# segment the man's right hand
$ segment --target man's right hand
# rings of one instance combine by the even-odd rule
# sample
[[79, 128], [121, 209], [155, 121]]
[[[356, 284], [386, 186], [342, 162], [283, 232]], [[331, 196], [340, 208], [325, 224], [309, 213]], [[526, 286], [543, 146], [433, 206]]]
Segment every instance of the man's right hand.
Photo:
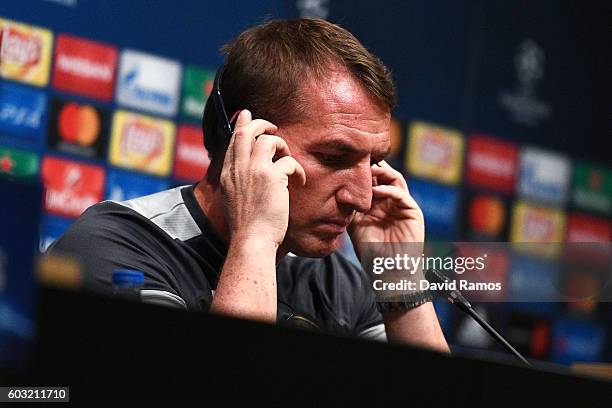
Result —
[[283, 240], [288, 226], [289, 206], [288, 182], [290, 176], [298, 177], [303, 185], [306, 181], [304, 169], [290, 154], [290, 150], [283, 139], [274, 135], [278, 127], [263, 119], [253, 119], [250, 111], [242, 110], [238, 116], [233, 135], [226, 153], [220, 179], [231, 240], [267, 240], [278, 247]]
[[216, 289], [210, 311], [230, 316], [275, 323], [277, 314], [276, 260], [279, 247], [284, 238], [288, 226], [289, 210], [288, 180], [290, 176], [298, 177], [305, 184], [305, 174], [301, 165], [291, 157], [289, 149], [284, 140], [274, 134], [277, 130], [276, 126], [267, 121], [259, 119], [253, 120], [250, 111], [242, 110], [238, 117], [233, 136], [228, 147], [220, 179], [225, 211], [230, 234], [228, 252]]

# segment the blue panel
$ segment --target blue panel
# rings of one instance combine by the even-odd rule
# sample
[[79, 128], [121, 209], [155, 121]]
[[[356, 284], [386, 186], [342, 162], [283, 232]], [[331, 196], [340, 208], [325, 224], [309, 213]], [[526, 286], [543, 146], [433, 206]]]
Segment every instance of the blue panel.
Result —
[[141, 174], [113, 169], [108, 169], [106, 179], [106, 190], [105, 197], [110, 200], [121, 201], [128, 200], [137, 197], [146, 195], [165, 190], [169, 187], [169, 183], [166, 179], [161, 179], [145, 176]]
[[46, 128], [47, 104], [47, 95], [43, 92], [26, 86], [16, 85], [9, 82], [0, 80], [0, 141], [4, 144], [9, 144], [17, 147], [33, 149], [37, 149], [43, 146], [44, 142], [44, 132]]
[[560, 295], [559, 269], [557, 264], [530, 256], [514, 255], [510, 261], [510, 269], [507, 281], [507, 296], [509, 300], [523, 300], [518, 302], [509, 302], [505, 305], [507, 310], [514, 310], [536, 315], [552, 315], [558, 310], [556, 301]]
[[74, 220], [49, 215], [45, 215], [41, 223], [41, 229], [40, 238], [39, 251], [43, 252], [47, 250], [49, 246], [67, 230]]
[[600, 361], [604, 340], [604, 332], [602, 328], [593, 322], [576, 320], [567, 318], [561, 318], [554, 323], [553, 328], [552, 352], [551, 357], [553, 361], [563, 364], [570, 364], [573, 362], [595, 362]]
[[426, 239], [434, 238], [451, 240], [457, 237], [457, 213], [459, 201], [459, 194], [457, 189], [434, 183], [418, 180], [411, 178], [408, 182], [411, 195], [413, 196], [423, 211], [425, 219], [425, 223]]
[[32, 262], [37, 246], [38, 240], [40, 205], [42, 194], [41, 186], [34, 184], [23, 184], [0, 180], [0, 197], [2, 197], [2, 209], [0, 213], [0, 365], [23, 369], [31, 357], [31, 344], [35, 334], [34, 329], [35, 299], [36, 289], [33, 277]]

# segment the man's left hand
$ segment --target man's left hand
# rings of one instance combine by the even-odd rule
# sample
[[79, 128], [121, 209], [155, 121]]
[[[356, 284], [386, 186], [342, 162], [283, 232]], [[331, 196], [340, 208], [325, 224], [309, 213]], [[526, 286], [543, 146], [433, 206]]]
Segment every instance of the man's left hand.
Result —
[[356, 251], [359, 251], [359, 243], [374, 242], [404, 243], [411, 242], [424, 242], [424, 220], [422, 212], [415, 200], [410, 194], [405, 180], [401, 173], [394, 169], [383, 160], [379, 163], [372, 166], [373, 188], [372, 186], [373, 197], [371, 209], [364, 213], [357, 213], [347, 229]]
[[[357, 213], [348, 229], [355, 250], [359, 256], [360, 243], [374, 242], [403, 243], [413, 242], [418, 243], [424, 243], [424, 218], [422, 212], [414, 199], [409, 193], [406, 181], [400, 173], [383, 161], [378, 165], [372, 166], [373, 190], [373, 197], [371, 209], [364, 213]], [[449, 347], [440, 326], [432, 303], [428, 302], [417, 307], [408, 310], [390, 311], [382, 314], [388, 341], [422, 347], [444, 352], [449, 352]]]

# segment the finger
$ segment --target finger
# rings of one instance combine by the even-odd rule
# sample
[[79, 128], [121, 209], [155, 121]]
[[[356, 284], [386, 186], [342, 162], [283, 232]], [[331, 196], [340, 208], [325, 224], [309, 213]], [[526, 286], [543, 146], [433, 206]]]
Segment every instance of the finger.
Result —
[[377, 178], [377, 184], [382, 185], [386, 184], [388, 185], [392, 185], [403, 188], [408, 190], [407, 184], [403, 176], [400, 172], [396, 170], [385, 162], [381, 161], [379, 166], [374, 164], [371, 168], [372, 176]]
[[240, 111], [236, 120], [235, 127], [240, 127], [244, 126], [250, 122], [251, 122], [252, 118], [252, 116], [251, 112], [247, 109], [244, 109]]
[[257, 119], [253, 120], [251, 112], [245, 109], [240, 112], [234, 129], [233, 142], [233, 152], [235, 160], [247, 159], [250, 157], [254, 141], [257, 136], [266, 133], [273, 134], [277, 131], [277, 127], [272, 123], [262, 119]]
[[293, 157], [289, 156], [284, 156], [275, 162], [273, 166], [277, 168], [289, 177], [293, 176], [298, 177], [301, 182], [302, 186], [306, 184], [306, 177], [305, 172], [303, 168]]
[[236, 159], [247, 159], [251, 156], [253, 147], [257, 138], [264, 134], [273, 134], [277, 131], [277, 127], [273, 124], [263, 119], [256, 119], [242, 127], [236, 128], [235, 135], [237, 139], [235, 150]]
[[234, 127], [234, 131], [230, 140], [225, 154], [224, 161], [224, 167], [229, 168], [234, 159], [235, 154], [236, 130], [237, 126], [243, 126], [251, 121], [251, 112], [245, 109], [238, 112], [238, 116]]
[[386, 161], [382, 160], [376, 164], [371, 167], [373, 176], [378, 176], [378, 184], [390, 184], [400, 186], [404, 186], [406, 183], [404, 178], [402, 174], [387, 163]]
[[389, 198], [395, 201], [395, 203], [398, 207], [410, 209], [415, 208], [419, 208], [418, 205], [414, 199], [407, 191], [400, 188], [400, 187], [389, 185], [380, 185], [372, 187], [373, 198]]
[[266, 134], [262, 134], [257, 139], [254, 145], [251, 156], [253, 160], [271, 162], [276, 155], [277, 158], [291, 155], [289, 148], [285, 141], [281, 138], [277, 136]]
[[274, 134], [278, 131], [278, 127], [272, 123], [266, 120], [262, 119], [253, 119], [252, 121], [245, 125], [241, 127], [242, 130], [255, 138], [260, 135], [265, 133], [270, 134]]
[[246, 109], [244, 109], [239, 112], [233, 129], [233, 133], [228, 146], [228, 150], [226, 154], [226, 161], [233, 162], [236, 150], [237, 150], [236, 141], [241, 133], [237, 130], [244, 126], [252, 120], [252, 115], [250, 111]]
[[414, 219], [419, 217], [418, 209], [414, 208], [398, 208], [394, 213], [393, 215], [398, 218], [414, 218]]

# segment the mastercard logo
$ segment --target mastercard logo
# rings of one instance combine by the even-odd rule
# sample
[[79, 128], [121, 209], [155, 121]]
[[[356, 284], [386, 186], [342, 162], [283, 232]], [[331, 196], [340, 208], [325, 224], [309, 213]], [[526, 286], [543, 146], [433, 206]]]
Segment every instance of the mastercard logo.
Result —
[[91, 146], [97, 139], [100, 132], [100, 118], [96, 109], [88, 105], [81, 105], [71, 102], [64, 105], [61, 109], [58, 116], [58, 132], [60, 136], [64, 141], [80, 145], [86, 147]]
[[505, 222], [505, 211], [504, 204], [498, 198], [480, 196], [473, 199], [470, 208], [469, 216], [471, 225], [474, 230], [483, 233], [491, 235], [497, 235], [501, 233]]

